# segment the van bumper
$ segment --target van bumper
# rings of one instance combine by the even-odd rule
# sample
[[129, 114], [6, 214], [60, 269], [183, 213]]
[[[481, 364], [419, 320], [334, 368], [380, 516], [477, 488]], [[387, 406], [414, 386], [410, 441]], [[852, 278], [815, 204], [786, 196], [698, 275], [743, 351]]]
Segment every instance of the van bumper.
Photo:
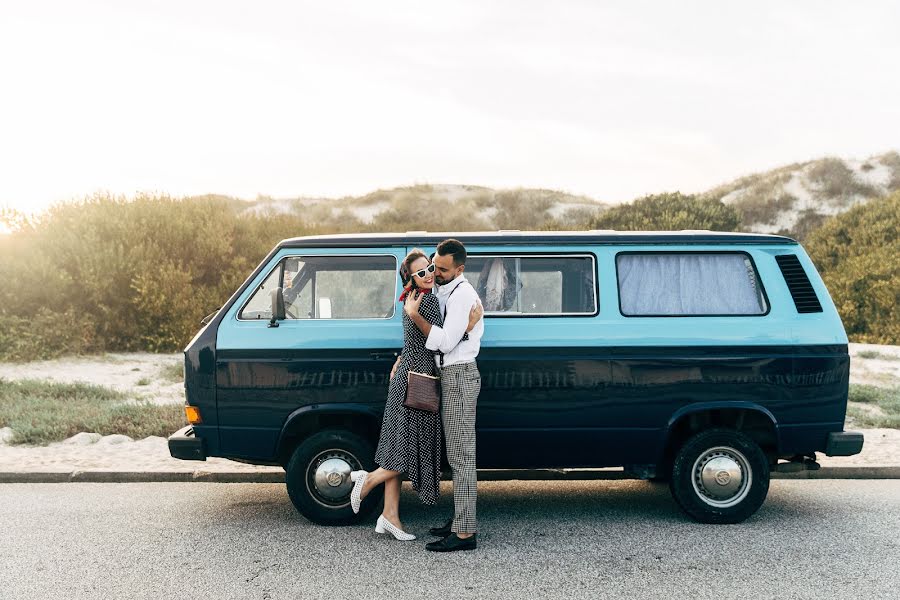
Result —
[[859, 454], [862, 450], [864, 439], [863, 433], [855, 432], [830, 432], [828, 436], [825, 452], [826, 456], [849, 456]]
[[205, 461], [207, 457], [203, 439], [195, 436], [192, 426], [188, 425], [168, 437], [168, 445], [171, 456], [178, 459], [185, 460], [194, 460]]

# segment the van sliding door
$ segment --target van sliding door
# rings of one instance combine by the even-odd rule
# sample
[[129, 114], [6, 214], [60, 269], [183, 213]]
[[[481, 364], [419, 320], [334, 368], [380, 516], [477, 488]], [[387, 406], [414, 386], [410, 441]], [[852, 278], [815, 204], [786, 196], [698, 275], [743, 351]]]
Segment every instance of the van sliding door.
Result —
[[485, 332], [478, 361], [482, 384], [477, 411], [477, 461], [480, 468], [531, 468], [572, 466], [592, 461], [598, 432], [595, 426], [603, 421], [596, 391], [608, 382], [610, 375], [609, 360], [604, 356], [598, 356], [590, 338], [598, 310], [597, 269], [595, 256], [587, 250], [531, 249], [527, 252], [510, 252], [508, 248], [470, 248], [465, 273], [478, 292], [486, 311]]

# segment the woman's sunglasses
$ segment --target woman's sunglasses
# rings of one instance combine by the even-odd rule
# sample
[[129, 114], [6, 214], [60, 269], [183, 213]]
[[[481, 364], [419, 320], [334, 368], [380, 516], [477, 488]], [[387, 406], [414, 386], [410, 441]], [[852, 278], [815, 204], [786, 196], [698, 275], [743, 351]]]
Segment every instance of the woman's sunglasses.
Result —
[[435, 273], [435, 264], [431, 263], [425, 268], [412, 273], [420, 278], [424, 278], [427, 273]]

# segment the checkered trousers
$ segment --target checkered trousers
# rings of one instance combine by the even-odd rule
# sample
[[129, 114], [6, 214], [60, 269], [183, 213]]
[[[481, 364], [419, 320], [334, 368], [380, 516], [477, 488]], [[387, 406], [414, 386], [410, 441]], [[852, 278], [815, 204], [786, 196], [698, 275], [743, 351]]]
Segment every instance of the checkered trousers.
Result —
[[455, 514], [451, 529], [453, 532], [472, 533], [477, 532], [476, 525], [477, 476], [476, 467], [476, 440], [475, 431], [477, 399], [481, 388], [481, 377], [475, 362], [451, 364], [441, 370], [442, 403], [441, 410], [448, 460], [453, 472], [453, 490]]

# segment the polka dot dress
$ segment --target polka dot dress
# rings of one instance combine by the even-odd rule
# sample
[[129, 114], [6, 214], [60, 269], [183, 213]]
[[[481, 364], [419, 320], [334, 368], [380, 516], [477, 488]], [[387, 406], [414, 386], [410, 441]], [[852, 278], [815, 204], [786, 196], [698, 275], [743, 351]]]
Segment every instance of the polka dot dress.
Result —
[[[421, 501], [429, 505], [435, 504], [439, 495], [440, 472], [443, 439], [440, 414], [406, 408], [403, 404], [407, 387], [407, 374], [410, 370], [434, 376], [439, 375], [433, 352], [425, 348], [426, 337], [409, 317], [403, 313], [404, 344], [399, 365], [390, 384], [375, 461], [382, 468], [406, 473]], [[439, 302], [434, 294], [425, 294], [418, 312], [431, 324], [442, 326]]]

